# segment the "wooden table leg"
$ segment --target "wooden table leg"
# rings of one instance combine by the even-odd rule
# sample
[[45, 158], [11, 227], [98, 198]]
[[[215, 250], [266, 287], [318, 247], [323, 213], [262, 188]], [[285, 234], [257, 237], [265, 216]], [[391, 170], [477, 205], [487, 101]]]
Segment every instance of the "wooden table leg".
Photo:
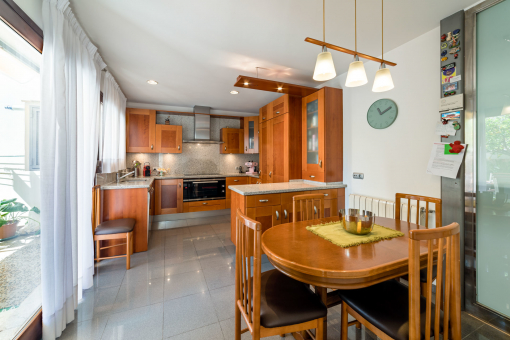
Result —
[[[316, 294], [320, 297], [323, 303], [327, 306], [327, 288], [315, 286], [315, 290]], [[323, 335], [323, 339], [327, 339], [327, 317], [328, 316], [324, 317]]]

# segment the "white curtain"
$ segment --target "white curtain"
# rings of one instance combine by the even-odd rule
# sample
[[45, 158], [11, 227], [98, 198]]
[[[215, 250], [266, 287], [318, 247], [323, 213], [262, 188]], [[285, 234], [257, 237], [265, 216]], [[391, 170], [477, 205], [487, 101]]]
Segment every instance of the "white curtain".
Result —
[[100, 107], [100, 84], [101, 70], [106, 66], [97, 52], [97, 48], [89, 40], [71, 11], [68, 0], [43, 0], [44, 41], [42, 72], [42, 91], [40, 128], [41, 182], [41, 231], [43, 340], [52, 340], [61, 335], [62, 331], [74, 318], [74, 312], [83, 290], [93, 286], [94, 254], [91, 223], [92, 189], [97, 157]]
[[112, 75], [107, 71], [104, 76], [103, 89], [103, 144], [103, 148], [102, 157], [103, 164], [102, 173], [114, 172], [126, 168], [126, 98]]

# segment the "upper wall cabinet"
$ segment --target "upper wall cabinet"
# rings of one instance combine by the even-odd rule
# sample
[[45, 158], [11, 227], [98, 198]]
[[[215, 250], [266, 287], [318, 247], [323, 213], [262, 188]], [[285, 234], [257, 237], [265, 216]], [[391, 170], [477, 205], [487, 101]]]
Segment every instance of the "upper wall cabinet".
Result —
[[272, 118], [275, 118], [279, 116], [289, 112], [289, 100], [290, 96], [289, 95], [285, 95], [275, 100], [270, 104], [272, 112]]
[[182, 126], [171, 125], [167, 125], [158, 124], [156, 127], [156, 142], [155, 153], [182, 153]]
[[252, 154], [259, 153], [259, 117], [244, 117], [244, 154]]
[[243, 129], [224, 128], [220, 129], [221, 139], [224, 143], [220, 145], [220, 154], [240, 154], [244, 153], [244, 134]]
[[155, 153], [156, 129], [156, 110], [127, 108], [126, 113], [126, 152], [149, 153]]
[[342, 90], [328, 87], [324, 87], [314, 94], [302, 98], [302, 131], [303, 135], [302, 146], [302, 179], [312, 180], [322, 182], [341, 182], [343, 179], [343, 115]]
[[265, 106], [259, 109], [259, 124], [273, 118], [273, 110], [272, 103], [270, 103]]

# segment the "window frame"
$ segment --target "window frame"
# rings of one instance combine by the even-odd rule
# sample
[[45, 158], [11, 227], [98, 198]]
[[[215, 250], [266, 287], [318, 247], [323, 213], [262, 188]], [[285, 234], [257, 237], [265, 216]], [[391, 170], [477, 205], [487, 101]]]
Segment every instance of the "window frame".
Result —
[[9, 26], [29, 43], [42, 54], [43, 46], [43, 31], [13, 0], [0, 0], [0, 19]]

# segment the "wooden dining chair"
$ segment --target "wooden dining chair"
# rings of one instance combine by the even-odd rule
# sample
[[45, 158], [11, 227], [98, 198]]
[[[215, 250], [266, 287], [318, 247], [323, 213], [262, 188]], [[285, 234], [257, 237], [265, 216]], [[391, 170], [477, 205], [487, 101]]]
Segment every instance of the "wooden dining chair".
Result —
[[[255, 340], [265, 337], [303, 331], [307, 331], [311, 335], [310, 329], [316, 328], [314, 340], [323, 340], [324, 319], [327, 315], [327, 308], [318, 295], [313, 292], [302, 282], [295, 280], [275, 269], [261, 273], [261, 242], [262, 230], [261, 223], [247, 217], [238, 209], [236, 213], [236, 254], [235, 277], [235, 340], [241, 340], [241, 334], [249, 331]], [[241, 316], [248, 327], [241, 330]]]
[[[133, 252], [133, 232], [135, 224], [135, 219], [129, 218], [119, 219], [106, 221], [101, 223], [101, 190], [99, 185], [93, 187], [92, 226], [94, 235], [93, 239], [96, 244], [96, 256], [95, 261], [99, 262], [99, 261], [113, 258], [126, 257], [126, 269], [130, 270], [130, 257]], [[124, 245], [126, 246], [126, 254], [122, 255], [105, 257], [100, 257], [101, 250]], [[101, 241], [110, 240], [116, 240], [118, 239], [126, 239], [126, 243], [117, 244], [101, 247]]]
[[[299, 195], [293, 196], [293, 214], [295, 222], [300, 221], [304, 221], [322, 218], [324, 217], [324, 194], [307, 194], [303, 195]], [[300, 219], [297, 217], [300, 216]]]
[[[415, 224], [420, 225], [420, 216], [421, 202], [425, 202], [425, 227], [428, 228], [429, 224], [429, 204], [433, 203], [435, 207], [435, 227], [438, 228], [442, 226], [442, 200], [439, 198], [435, 198], [417, 195], [409, 194], [397, 193], [395, 201], [395, 220], [401, 220], [401, 216], [402, 200], [407, 200], [407, 222], [414, 223], [411, 221], [412, 201], [416, 201], [416, 218], [414, 222]], [[420, 271], [421, 292], [425, 297], [426, 295], [427, 267]], [[436, 265], [433, 266], [433, 278], [436, 278], [437, 269]], [[408, 275], [403, 277], [404, 280], [409, 281]]]
[[[349, 313], [381, 339], [415, 340], [430, 339], [432, 335], [437, 340], [442, 333], [444, 340], [448, 340], [450, 335], [453, 340], [461, 340], [460, 307], [460, 229], [459, 224], [453, 223], [447, 226], [438, 228], [411, 230], [409, 234], [409, 287], [394, 280], [386, 281], [366, 288], [351, 290], [339, 290], [338, 293], [343, 301], [341, 319], [341, 340], [347, 340], [348, 317]], [[427, 244], [427, 297], [420, 295], [420, 267], [423, 262], [421, 257], [423, 242]], [[443, 261], [438, 261], [435, 296], [435, 302], [432, 301], [433, 276], [432, 265], [435, 259], [441, 259], [445, 255], [445, 271], [443, 276]], [[437, 248], [437, 256], [434, 256], [434, 248]]]

